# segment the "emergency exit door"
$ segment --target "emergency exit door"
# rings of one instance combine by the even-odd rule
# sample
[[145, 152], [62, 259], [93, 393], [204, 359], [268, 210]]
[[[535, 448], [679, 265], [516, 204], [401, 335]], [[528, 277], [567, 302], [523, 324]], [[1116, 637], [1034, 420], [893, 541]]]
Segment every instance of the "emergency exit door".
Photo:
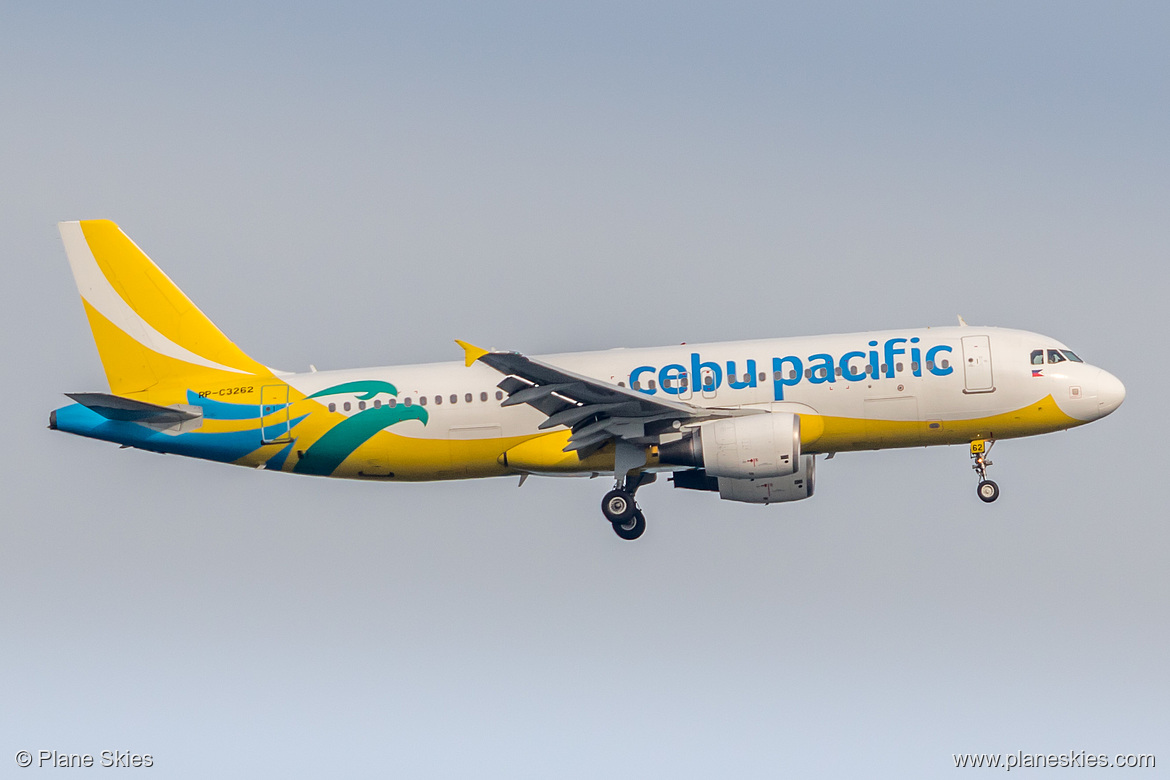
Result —
[[990, 340], [988, 336], [968, 336], [962, 338], [965, 392], [970, 393], [978, 393], [993, 392], [995, 388], [993, 378]]

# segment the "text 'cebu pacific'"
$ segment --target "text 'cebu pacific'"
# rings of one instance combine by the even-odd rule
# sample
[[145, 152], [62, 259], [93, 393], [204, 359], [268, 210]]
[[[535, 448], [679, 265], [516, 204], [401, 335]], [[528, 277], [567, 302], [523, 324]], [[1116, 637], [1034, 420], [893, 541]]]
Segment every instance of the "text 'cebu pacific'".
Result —
[[[630, 374], [631, 387], [647, 395], [653, 395], [660, 391], [674, 395], [684, 394], [691, 384], [705, 392], [716, 391], [725, 385], [730, 389], [741, 390], [757, 387], [771, 377], [774, 401], [784, 400], [784, 389], [806, 381], [812, 384], [832, 383], [838, 381], [858, 382], [883, 378], [895, 379], [898, 359], [906, 357], [911, 376], [923, 377], [923, 370], [936, 376], [947, 376], [954, 370], [947, 359], [938, 357], [953, 352], [950, 345], [938, 344], [922, 349], [918, 336], [887, 338], [880, 347], [877, 341], [868, 341], [869, 351], [855, 350], [845, 352], [838, 357], [824, 352], [811, 354], [806, 357], [791, 355], [761, 361], [751, 358], [723, 363], [708, 361], [698, 352], [690, 353], [688, 364], [671, 363], [660, 367], [649, 365], [638, 366]], [[762, 375], [756, 369], [761, 365], [770, 365], [770, 371]]]

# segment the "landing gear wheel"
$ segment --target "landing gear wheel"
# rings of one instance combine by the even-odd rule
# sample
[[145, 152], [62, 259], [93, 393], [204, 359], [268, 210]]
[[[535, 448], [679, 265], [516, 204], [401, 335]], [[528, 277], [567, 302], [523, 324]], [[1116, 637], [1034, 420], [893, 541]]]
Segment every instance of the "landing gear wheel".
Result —
[[637, 511], [633, 496], [624, 490], [616, 489], [605, 494], [602, 503], [602, 511], [607, 520], [613, 524], [626, 523]]
[[621, 538], [625, 540], [636, 540], [643, 534], [646, 529], [646, 521], [643, 513], [639, 510], [635, 510], [633, 514], [626, 520], [613, 523], [613, 528], [616, 534]]
[[997, 484], [993, 481], [988, 480], [980, 481], [977, 487], [977, 492], [980, 499], [987, 503], [993, 502], [999, 497], [1000, 491]]
[[987, 469], [993, 464], [987, 457], [994, 443], [994, 439], [974, 439], [970, 445], [970, 455], [973, 462], [972, 467], [976, 472], [979, 480], [977, 487], [977, 495], [983, 502], [988, 503], [994, 502], [999, 496], [1000, 491], [996, 483], [987, 479]]

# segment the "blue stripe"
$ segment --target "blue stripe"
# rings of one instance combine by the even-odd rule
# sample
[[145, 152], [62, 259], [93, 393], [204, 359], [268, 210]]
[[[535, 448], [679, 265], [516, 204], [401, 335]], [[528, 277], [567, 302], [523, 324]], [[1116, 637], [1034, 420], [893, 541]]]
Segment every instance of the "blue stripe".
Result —
[[150, 451], [183, 455], [221, 462], [233, 462], [259, 449], [261, 445], [261, 438], [273, 439], [284, 435], [309, 415], [305, 415], [290, 420], [287, 429], [284, 421], [263, 429], [255, 428], [241, 431], [210, 433], [194, 431], [173, 436], [136, 423], [109, 420], [78, 403], [57, 410], [57, 426], [58, 430], [126, 445]]
[[265, 470], [282, 470], [284, 464], [294, 445], [295, 440], [289, 442], [283, 449], [269, 459], [265, 466]]
[[[261, 406], [257, 404], [241, 404], [225, 402], [202, 397], [192, 390], [187, 390], [188, 404], [202, 407], [204, 419], [227, 420], [236, 420], [255, 419], [261, 417]], [[267, 415], [284, 409], [290, 405], [286, 404], [265, 405], [263, 414]]]

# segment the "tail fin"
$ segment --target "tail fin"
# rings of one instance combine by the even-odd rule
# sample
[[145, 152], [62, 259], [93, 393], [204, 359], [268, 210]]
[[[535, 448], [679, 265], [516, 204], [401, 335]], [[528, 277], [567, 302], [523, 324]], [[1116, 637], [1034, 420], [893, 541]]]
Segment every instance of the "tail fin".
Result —
[[150, 259], [113, 222], [104, 220], [58, 223], [72, 270], [111, 390], [119, 396], [182, 385], [224, 383], [246, 376], [272, 376], [272, 371], [247, 355], [221, 332]]

